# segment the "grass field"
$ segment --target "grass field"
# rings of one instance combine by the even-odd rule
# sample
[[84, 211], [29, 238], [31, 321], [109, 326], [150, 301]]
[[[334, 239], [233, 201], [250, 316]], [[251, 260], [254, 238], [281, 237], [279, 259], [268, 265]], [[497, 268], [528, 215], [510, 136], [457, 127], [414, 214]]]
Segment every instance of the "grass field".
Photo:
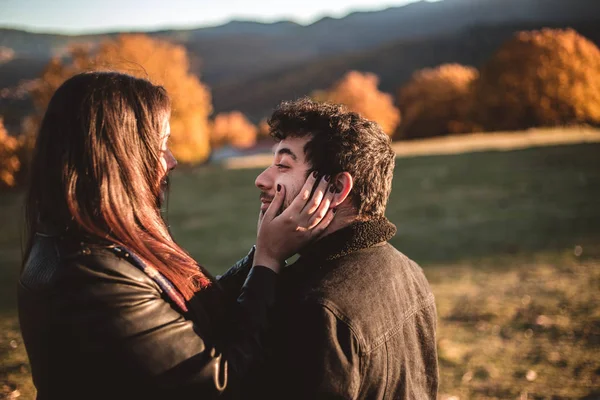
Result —
[[[500, 152], [488, 152], [398, 159], [387, 217], [399, 227], [392, 244], [423, 266], [437, 300], [439, 315], [438, 338], [441, 382], [440, 399], [599, 399], [600, 392], [600, 144], [583, 144]], [[258, 170], [229, 170], [207, 167], [191, 171], [180, 171], [174, 175], [168, 215], [176, 239], [215, 274], [221, 272], [246, 252], [254, 242], [259, 192], [252, 186]], [[18, 331], [14, 294], [20, 254], [19, 222], [21, 193], [9, 193], [0, 197], [0, 398], [32, 398], [34, 394], [24, 349]]]

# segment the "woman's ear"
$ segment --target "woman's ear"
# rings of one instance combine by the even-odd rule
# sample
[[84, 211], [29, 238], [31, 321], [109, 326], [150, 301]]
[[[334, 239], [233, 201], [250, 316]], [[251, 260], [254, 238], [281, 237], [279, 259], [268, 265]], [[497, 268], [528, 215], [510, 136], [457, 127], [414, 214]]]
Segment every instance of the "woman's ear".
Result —
[[351, 175], [347, 172], [341, 172], [335, 176], [333, 180], [333, 184], [335, 188], [335, 193], [332, 201], [330, 207], [333, 208], [337, 207], [345, 201], [351, 191], [353, 187], [353, 179]]

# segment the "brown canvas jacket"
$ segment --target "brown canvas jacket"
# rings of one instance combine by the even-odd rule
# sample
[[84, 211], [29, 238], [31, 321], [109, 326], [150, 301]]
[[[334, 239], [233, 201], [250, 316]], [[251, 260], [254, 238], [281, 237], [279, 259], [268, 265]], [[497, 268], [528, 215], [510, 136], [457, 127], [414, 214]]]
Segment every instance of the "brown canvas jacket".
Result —
[[421, 267], [386, 242], [394, 236], [396, 229], [386, 218], [357, 223], [328, 235], [304, 251], [297, 262], [284, 269], [274, 315], [270, 324], [272, 328], [269, 343], [273, 344], [267, 362], [250, 380], [248, 398], [275, 399], [436, 399], [438, 386], [438, 367], [436, 345], [436, 308], [433, 296]]

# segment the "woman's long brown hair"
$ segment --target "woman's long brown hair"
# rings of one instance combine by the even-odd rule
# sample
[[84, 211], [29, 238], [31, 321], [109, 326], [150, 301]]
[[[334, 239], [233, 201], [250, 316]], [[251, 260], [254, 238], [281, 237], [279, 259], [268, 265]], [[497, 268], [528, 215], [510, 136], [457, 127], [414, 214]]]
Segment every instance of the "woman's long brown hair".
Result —
[[25, 204], [27, 245], [24, 261], [28, 257], [34, 235], [44, 225], [75, 236], [81, 235], [124, 246], [155, 268], [173, 283], [188, 301], [197, 291], [211, 283], [208, 274], [180, 247], [173, 240], [160, 212], [160, 182], [165, 173], [160, 164], [160, 144], [164, 126], [170, 115], [170, 101], [165, 89], [146, 80], [115, 72], [92, 72], [77, 75], [64, 82], [57, 90], [50, 101], [41, 125], [32, 160], [30, 184]]

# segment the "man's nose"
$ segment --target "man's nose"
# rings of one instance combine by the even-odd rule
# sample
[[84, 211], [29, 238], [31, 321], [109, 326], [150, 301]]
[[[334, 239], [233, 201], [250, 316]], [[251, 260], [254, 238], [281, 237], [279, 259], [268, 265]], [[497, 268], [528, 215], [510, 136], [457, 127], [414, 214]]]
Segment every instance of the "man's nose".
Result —
[[269, 172], [270, 168], [268, 166], [268, 168], [264, 170], [261, 174], [259, 174], [255, 181], [255, 186], [261, 190], [262, 191], [268, 192], [273, 186], [273, 182], [271, 177], [270, 176]]

